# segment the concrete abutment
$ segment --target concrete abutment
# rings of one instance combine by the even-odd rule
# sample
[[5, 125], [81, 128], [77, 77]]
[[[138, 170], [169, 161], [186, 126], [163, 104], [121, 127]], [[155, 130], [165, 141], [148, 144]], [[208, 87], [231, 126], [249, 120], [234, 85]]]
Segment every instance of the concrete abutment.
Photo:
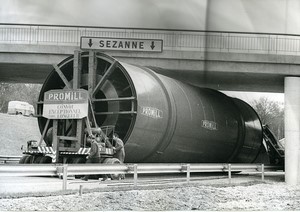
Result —
[[300, 162], [299, 164], [300, 156], [300, 77], [285, 77], [284, 83], [285, 111], [285, 182], [290, 185], [300, 184]]

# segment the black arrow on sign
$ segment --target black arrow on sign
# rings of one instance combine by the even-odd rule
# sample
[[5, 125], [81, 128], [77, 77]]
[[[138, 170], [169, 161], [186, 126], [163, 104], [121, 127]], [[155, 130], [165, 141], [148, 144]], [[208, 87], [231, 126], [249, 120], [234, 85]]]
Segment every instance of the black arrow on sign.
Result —
[[155, 48], [154, 41], [152, 41], [151, 46], [150, 46], [152, 50]]
[[90, 48], [93, 44], [92, 41], [92, 39], [89, 39], [89, 43], [88, 44]]

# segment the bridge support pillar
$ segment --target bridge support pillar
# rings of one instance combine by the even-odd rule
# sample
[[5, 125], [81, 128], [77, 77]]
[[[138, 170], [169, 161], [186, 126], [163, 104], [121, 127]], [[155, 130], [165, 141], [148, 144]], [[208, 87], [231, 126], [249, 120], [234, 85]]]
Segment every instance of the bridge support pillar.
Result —
[[286, 77], [284, 83], [285, 111], [285, 182], [290, 185], [300, 184], [300, 161], [299, 163], [300, 157], [300, 77]]

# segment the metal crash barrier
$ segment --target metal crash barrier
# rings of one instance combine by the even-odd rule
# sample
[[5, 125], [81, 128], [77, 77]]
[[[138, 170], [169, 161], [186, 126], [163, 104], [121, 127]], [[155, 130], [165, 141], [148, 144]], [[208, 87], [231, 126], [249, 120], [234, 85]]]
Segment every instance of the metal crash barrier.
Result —
[[257, 172], [261, 173], [261, 179], [264, 180], [264, 174], [268, 171], [273, 171], [282, 170], [281, 166], [258, 164], [207, 164], [203, 163], [199, 164], [177, 164], [174, 163], [170, 164], [97, 164], [99, 165], [91, 164], [26, 164], [4, 165], [0, 165], [0, 177], [9, 176], [61, 176], [63, 179], [63, 190], [67, 189], [67, 176], [82, 175], [119, 174], [133, 174], [134, 186], [137, 187], [138, 174], [163, 173], [186, 173], [186, 180], [188, 184], [190, 181], [190, 174], [193, 173], [216, 172], [221, 172], [228, 173], [229, 183], [231, 183], [231, 176], [232, 172], [249, 171]]
[[57, 168], [58, 166], [54, 164], [16, 164], [12, 165], [0, 165], [0, 177], [11, 176], [15, 177], [16, 176], [57, 176]]
[[0, 164], [13, 163], [18, 163], [22, 156], [4, 156], [0, 155]]

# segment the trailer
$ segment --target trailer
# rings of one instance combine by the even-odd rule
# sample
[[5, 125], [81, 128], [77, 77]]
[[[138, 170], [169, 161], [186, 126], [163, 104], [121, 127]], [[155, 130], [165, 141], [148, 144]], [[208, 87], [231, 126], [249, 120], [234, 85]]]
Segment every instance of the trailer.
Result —
[[8, 106], [8, 111], [7, 113], [11, 115], [19, 115], [30, 116], [34, 116], [35, 112], [33, 105], [29, 104], [28, 102], [20, 101], [9, 101]]

